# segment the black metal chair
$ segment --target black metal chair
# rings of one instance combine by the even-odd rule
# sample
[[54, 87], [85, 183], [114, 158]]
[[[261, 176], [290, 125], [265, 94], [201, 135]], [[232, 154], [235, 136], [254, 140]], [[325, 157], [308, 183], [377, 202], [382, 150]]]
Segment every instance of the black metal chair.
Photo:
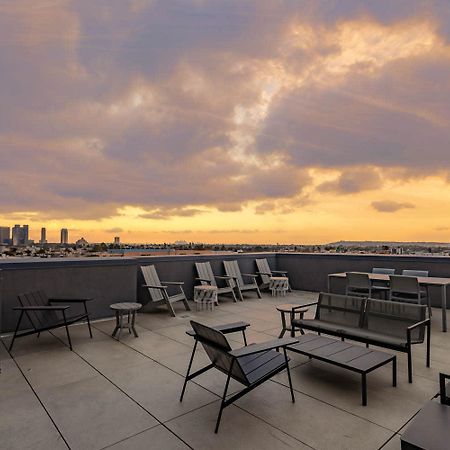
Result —
[[[92, 298], [78, 299], [66, 299], [48, 298], [43, 291], [34, 291], [18, 295], [18, 298], [21, 305], [12, 309], [20, 311], [19, 317], [11, 343], [8, 350], [11, 352], [16, 338], [34, 334], [40, 335], [41, 332], [50, 330], [61, 327], [65, 327], [69, 345], [71, 351], [72, 345], [68, 326], [79, 321], [86, 320], [88, 327], [90, 336], [92, 339], [92, 334], [87, 307], [87, 302], [93, 300]], [[83, 304], [84, 308], [84, 312], [75, 315], [67, 316], [66, 311], [71, 307], [66, 304], [71, 303]], [[31, 327], [23, 331], [19, 331], [24, 315], [28, 319]], [[59, 305], [52, 305], [55, 303], [59, 303]]]
[[[249, 324], [240, 322], [212, 328], [191, 320], [193, 330], [186, 333], [194, 337], [195, 343], [190, 359], [180, 398], [180, 403], [183, 399], [187, 382], [212, 368], [216, 368], [227, 376], [224, 390], [214, 433], [218, 432], [223, 409], [231, 404], [284, 369], [287, 371], [292, 402], [295, 402], [289, 367], [289, 360], [286, 350], [286, 346], [299, 342], [294, 338], [277, 339], [264, 343], [247, 345], [233, 351], [224, 334], [242, 331], [244, 335], [244, 342], [246, 342], [245, 335], [245, 329]], [[190, 375], [191, 368], [198, 342], [200, 342], [209, 358], [211, 363]], [[227, 393], [231, 377], [246, 387], [227, 399]], [[279, 348], [283, 348], [283, 354], [274, 350]]]

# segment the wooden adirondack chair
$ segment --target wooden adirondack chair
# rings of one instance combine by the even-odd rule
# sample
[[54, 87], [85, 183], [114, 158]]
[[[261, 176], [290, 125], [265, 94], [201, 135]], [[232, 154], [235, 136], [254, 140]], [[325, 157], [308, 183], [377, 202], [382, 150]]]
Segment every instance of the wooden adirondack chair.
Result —
[[[226, 275], [231, 278], [230, 282], [231, 286], [236, 287], [240, 298], [243, 302], [243, 291], [255, 290], [259, 298], [261, 298], [261, 294], [258, 286], [256, 281], [257, 275], [255, 274], [251, 274], [241, 273], [238, 263], [235, 259], [234, 261], [223, 261]], [[252, 281], [249, 283], [244, 283], [243, 276]]]
[[[146, 284], [142, 285], [143, 287], [147, 288], [153, 304], [166, 304], [170, 314], [175, 318], [176, 315], [172, 304], [182, 300], [186, 310], [190, 311], [190, 307], [184, 292], [183, 287], [184, 282], [160, 281], [154, 265], [149, 265], [147, 266], [141, 266], [141, 270]], [[169, 295], [168, 290], [168, 286], [176, 286], [179, 288], [179, 292], [173, 295]]]
[[[261, 286], [265, 288], [269, 287], [270, 281], [270, 277], [275, 276], [279, 276], [288, 278], [288, 271], [271, 270], [266, 258], [261, 259], [255, 259], [258, 270], [257, 274], [261, 277], [262, 284]], [[290, 282], [288, 284], [288, 291], [291, 292]]]
[[[234, 288], [231, 284], [232, 279], [228, 276], [215, 276], [212, 270], [210, 262], [206, 262], [202, 263], [195, 263], [196, 269], [199, 277], [195, 279], [200, 281], [202, 285], [209, 285], [214, 286], [218, 288], [217, 293], [219, 295], [231, 293], [233, 298], [234, 303], [238, 301], [235, 294]], [[226, 282], [226, 286], [219, 287], [216, 280], [222, 280]]]

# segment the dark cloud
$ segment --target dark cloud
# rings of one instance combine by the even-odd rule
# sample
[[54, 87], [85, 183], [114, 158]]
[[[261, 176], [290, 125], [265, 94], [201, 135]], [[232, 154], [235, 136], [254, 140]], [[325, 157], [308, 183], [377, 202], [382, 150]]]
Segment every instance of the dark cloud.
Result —
[[[150, 219], [201, 214], [203, 205], [223, 211], [238, 211], [251, 201], [259, 202], [256, 212], [284, 210], [277, 202], [286, 202], [288, 210], [312, 183], [309, 168], [331, 168], [343, 171], [336, 180], [321, 184], [319, 191], [343, 194], [376, 188], [381, 184], [378, 167], [433, 173], [449, 164], [450, 130], [450, 50], [448, 46], [448, 14], [445, 1], [305, 1], [240, 0], [203, 2], [179, 0], [79, 1], [74, 3], [21, 0], [0, 4], [0, 97], [0, 213], [38, 212], [41, 218], [91, 219], [115, 216], [124, 205], [141, 207]], [[358, 32], [359, 22], [390, 43], [385, 51], [399, 54], [366, 56], [353, 60], [348, 35], [339, 35], [347, 23], [349, 32]], [[390, 42], [390, 27], [398, 31], [403, 40]], [[423, 38], [413, 49], [416, 27]], [[427, 29], [436, 41], [428, 46]], [[350, 35], [357, 44], [360, 35]], [[277, 91], [268, 101], [269, 91]]]
[[398, 211], [402, 209], [408, 209], [413, 208], [416, 206], [414, 204], [407, 202], [399, 202], [387, 200], [383, 201], [376, 201], [372, 202], [371, 206], [376, 210], [380, 212], [393, 213]]

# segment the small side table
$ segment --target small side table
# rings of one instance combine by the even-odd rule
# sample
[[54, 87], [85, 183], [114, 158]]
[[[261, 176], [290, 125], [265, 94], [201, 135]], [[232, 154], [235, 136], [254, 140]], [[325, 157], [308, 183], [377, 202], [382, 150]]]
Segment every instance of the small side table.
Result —
[[197, 310], [205, 308], [213, 310], [215, 305], [218, 305], [218, 298], [217, 293], [218, 289], [216, 286], [206, 285], [199, 285], [194, 287], [194, 301], [196, 304]]
[[[116, 326], [111, 336], [114, 337], [118, 331], [118, 335], [117, 339], [120, 340], [121, 329], [128, 329], [130, 334], [133, 332], [134, 336], [138, 337], [135, 327], [135, 321], [136, 313], [143, 305], [139, 303], [125, 302], [120, 303], [111, 304], [109, 308], [115, 311], [116, 319]], [[127, 320], [124, 324], [124, 315], [128, 315]]]
[[[307, 312], [309, 308], [298, 304], [283, 304], [275, 307], [280, 313], [281, 315], [282, 329], [280, 333], [279, 338], [283, 337], [286, 331], [290, 331], [291, 337], [295, 337], [295, 331], [292, 325], [292, 321], [295, 317], [296, 313], [300, 315], [300, 319], [303, 319], [305, 312]], [[286, 319], [287, 313], [290, 316], [289, 325], [287, 324]], [[304, 332], [301, 328], [299, 333], [304, 334]]]
[[287, 291], [289, 290], [289, 279], [286, 277], [270, 277], [269, 286], [270, 291], [271, 289], [272, 295], [273, 296], [279, 296], [277, 295], [285, 296]]

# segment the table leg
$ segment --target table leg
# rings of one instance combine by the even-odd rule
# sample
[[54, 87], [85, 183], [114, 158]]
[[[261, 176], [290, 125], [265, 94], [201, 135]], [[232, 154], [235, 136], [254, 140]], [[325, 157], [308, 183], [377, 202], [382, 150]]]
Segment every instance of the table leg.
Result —
[[112, 334], [112, 337], [114, 337], [119, 329], [119, 312], [117, 311], [115, 312], [116, 318], [116, 325], [114, 330]]
[[446, 313], [447, 305], [447, 300], [446, 295], [447, 297], [447, 285], [443, 285], [441, 288], [441, 298], [442, 318], [442, 331], [445, 332], [447, 331], [447, 311]]
[[291, 337], [295, 338], [295, 329], [293, 323], [292, 323], [295, 316], [295, 313], [293, 309], [292, 309], [290, 313], [290, 317]]
[[327, 292], [329, 293], [331, 292], [330, 287], [331, 282], [330, 279], [331, 278], [328, 274], [327, 281]]
[[132, 312], [131, 323], [131, 328], [133, 332], [135, 337], [136, 337], [137, 339], [138, 335], [135, 328], [135, 323], [136, 311], [134, 311]]
[[123, 325], [123, 313], [121, 310], [119, 313], [119, 326], [118, 335], [118, 339], [120, 342], [120, 337]]
[[396, 387], [397, 385], [397, 365], [396, 356], [395, 356], [392, 361], [392, 370], [393, 370], [392, 374], [393, 378], [392, 383], [393, 387]]
[[365, 406], [367, 405], [367, 384], [366, 375], [364, 372], [362, 375], [362, 405]]
[[128, 329], [130, 335], [132, 333], [131, 326], [131, 317], [130, 317], [132, 313], [131, 311], [128, 311], [128, 320], [127, 325], [128, 323]]
[[282, 324], [282, 329], [280, 333], [279, 338], [282, 338], [284, 335], [286, 331], [286, 322], [284, 314], [284, 312], [280, 311]]

